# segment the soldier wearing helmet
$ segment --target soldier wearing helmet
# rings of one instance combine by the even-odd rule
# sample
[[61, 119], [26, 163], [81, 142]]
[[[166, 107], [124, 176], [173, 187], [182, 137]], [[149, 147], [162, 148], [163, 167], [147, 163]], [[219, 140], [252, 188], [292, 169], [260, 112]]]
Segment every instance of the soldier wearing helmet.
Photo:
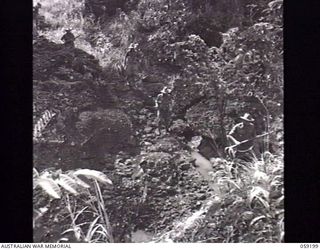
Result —
[[254, 123], [253, 124], [254, 120], [249, 113], [245, 113], [244, 115], [239, 117], [242, 121], [233, 126], [233, 127], [227, 136], [228, 140], [232, 146], [235, 152], [235, 157], [244, 159], [248, 159], [248, 158], [253, 156], [257, 156], [258, 152], [254, 138], [256, 137], [256, 131]]
[[62, 37], [61, 39], [64, 43], [67, 46], [74, 47], [74, 42], [76, 38], [75, 37], [71, 31], [71, 29], [66, 29], [65, 33]]

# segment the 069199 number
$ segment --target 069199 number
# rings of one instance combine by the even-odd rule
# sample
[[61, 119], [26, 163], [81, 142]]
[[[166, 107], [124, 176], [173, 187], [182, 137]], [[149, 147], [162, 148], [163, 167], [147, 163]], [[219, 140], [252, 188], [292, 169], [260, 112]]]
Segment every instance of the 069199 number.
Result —
[[300, 248], [309, 249], [315, 249], [319, 247], [319, 245], [315, 243], [311, 244], [305, 243], [301, 244], [300, 243]]

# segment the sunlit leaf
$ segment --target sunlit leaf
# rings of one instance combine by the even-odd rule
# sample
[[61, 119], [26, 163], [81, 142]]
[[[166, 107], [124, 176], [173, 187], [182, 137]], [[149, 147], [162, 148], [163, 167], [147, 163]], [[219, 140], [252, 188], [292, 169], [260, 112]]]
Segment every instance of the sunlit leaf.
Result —
[[72, 173], [73, 174], [68, 174], [72, 176], [72, 177], [76, 182], [79, 186], [86, 188], [90, 188], [90, 185], [85, 182], [78, 177]]
[[56, 199], [60, 199], [61, 197], [61, 191], [57, 183], [51, 179], [49, 178], [43, 177], [41, 177], [37, 179], [36, 184], [40, 186], [44, 191], [52, 197]]
[[88, 178], [94, 179], [102, 183], [107, 184], [113, 184], [111, 180], [103, 173], [99, 171], [87, 169], [81, 169], [74, 172], [75, 177], [76, 176], [80, 175], [84, 176]]
[[58, 184], [65, 189], [71, 193], [75, 195], [77, 195], [79, 194], [76, 189], [77, 187], [76, 181], [67, 175], [65, 174], [60, 174], [59, 177], [60, 178], [56, 180], [57, 184]]

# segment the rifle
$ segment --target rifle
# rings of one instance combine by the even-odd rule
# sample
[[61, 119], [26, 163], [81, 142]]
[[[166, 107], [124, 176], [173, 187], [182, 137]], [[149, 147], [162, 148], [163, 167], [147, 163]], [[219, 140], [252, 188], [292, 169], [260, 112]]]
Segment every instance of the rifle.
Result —
[[239, 146], [240, 145], [241, 145], [250, 141], [254, 140], [258, 138], [260, 138], [269, 134], [273, 133], [275, 131], [270, 131], [272, 132], [268, 132], [261, 134], [249, 139], [241, 141], [241, 142], [231, 146], [226, 147], [225, 150], [227, 153], [234, 148]]

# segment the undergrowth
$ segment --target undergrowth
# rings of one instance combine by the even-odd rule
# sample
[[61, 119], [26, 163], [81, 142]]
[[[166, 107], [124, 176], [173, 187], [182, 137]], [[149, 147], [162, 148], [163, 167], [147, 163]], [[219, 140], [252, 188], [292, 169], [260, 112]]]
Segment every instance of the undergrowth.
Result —
[[220, 159], [211, 159], [215, 169], [211, 173], [211, 179], [210, 184], [215, 191], [215, 195], [206, 200], [200, 210], [184, 218], [178, 218], [172, 229], [157, 236], [154, 240], [156, 242], [191, 242], [232, 243], [241, 242], [254, 243], [263, 242], [267, 243], [276, 242], [283, 242], [284, 238], [284, 198], [283, 175], [283, 165], [282, 156], [275, 156], [266, 152], [264, 159], [250, 162], [228, 161]]
[[[65, 173], [60, 170], [46, 170], [40, 173], [35, 169], [33, 171], [34, 195], [37, 199], [34, 203], [34, 209], [33, 224], [34, 230], [43, 230], [46, 223], [49, 223], [49, 231], [52, 229], [54, 224], [58, 224], [59, 229], [56, 236], [57, 242], [86, 242], [90, 243], [107, 242], [114, 242], [112, 231], [108, 215], [106, 210], [99, 183], [106, 185], [112, 185], [111, 180], [104, 174], [98, 171], [86, 169], [82, 169]], [[80, 176], [90, 181], [89, 184], [81, 179]], [[63, 232], [63, 225], [68, 225]]]

